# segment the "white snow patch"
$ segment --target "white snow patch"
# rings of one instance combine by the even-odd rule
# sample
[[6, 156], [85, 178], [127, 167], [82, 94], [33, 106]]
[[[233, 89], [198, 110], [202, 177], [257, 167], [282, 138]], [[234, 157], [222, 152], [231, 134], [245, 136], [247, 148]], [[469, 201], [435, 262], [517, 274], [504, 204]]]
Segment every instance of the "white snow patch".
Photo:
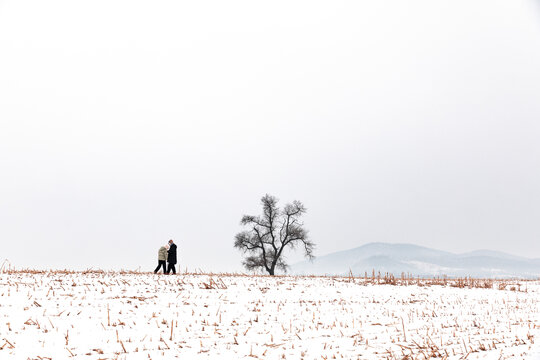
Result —
[[194, 275], [161, 276], [150, 274], [67, 274], [53, 273], [43, 274], [16, 273], [0, 275], [0, 359], [154, 359], [333, 359], [405, 359], [407, 355], [420, 359], [425, 354], [450, 359], [537, 359], [539, 353], [532, 343], [540, 334], [540, 283], [527, 281], [527, 286], [515, 287], [526, 291], [513, 291], [490, 289], [468, 289], [445, 286], [399, 286], [366, 284], [364, 280], [333, 277], [290, 277]]
[[444, 275], [457, 270], [462, 270], [460, 269], [446, 267], [435, 264], [418, 261], [409, 261], [405, 263], [415, 266], [418, 270], [418, 272], [419, 272], [432, 275]]

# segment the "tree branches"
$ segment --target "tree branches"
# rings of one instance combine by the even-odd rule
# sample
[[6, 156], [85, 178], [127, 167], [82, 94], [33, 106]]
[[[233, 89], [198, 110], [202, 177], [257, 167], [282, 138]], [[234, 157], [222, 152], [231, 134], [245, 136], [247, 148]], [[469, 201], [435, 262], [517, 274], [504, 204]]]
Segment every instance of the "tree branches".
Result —
[[281, 210], [277, 204], [279, 200], [275, 197], [267, 194], [260, 199], [263, 210], [262, 216], [243, 215], [240, 224], [249, 229], [236, 234], [234, 246], [248, 255], [242, 263], [247, 270], [263, 269], [271, 275], [275, 274], [276, 267], [286, 272], [288, 266], [283, 258], [283, 252], [288, 247], [293, 249], [300, 245], [303, 249], [305, 255], [309, 260], [313, 258], [314, 243], [309, 240], [308, 233], [300, 219], [307, 210], [301, 202], [297, 201], [287, 204]]

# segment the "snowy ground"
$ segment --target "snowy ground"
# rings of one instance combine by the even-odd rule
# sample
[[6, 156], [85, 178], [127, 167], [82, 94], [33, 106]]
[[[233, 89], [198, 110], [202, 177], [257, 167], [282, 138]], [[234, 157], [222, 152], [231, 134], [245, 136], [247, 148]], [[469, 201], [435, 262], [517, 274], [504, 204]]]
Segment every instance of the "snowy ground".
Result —
[[67, 274], [57, 273], [41, 274], [14, 273], [0, 275], [0, 359], [240, 359], [244, 358], [277, 359], [416, 359], [432, 358], [453, 359], [540, 359], [538, 348], [533, 344], [540, 334], [540, 282], [530, 282], [505, 286], [494, 283], [492, 288], [461, 288], [450, 286], [403, 286], [367, 284], [364, 279], [317, 277], [278, 277], [207, 275], [178, 275], [82, 273]]

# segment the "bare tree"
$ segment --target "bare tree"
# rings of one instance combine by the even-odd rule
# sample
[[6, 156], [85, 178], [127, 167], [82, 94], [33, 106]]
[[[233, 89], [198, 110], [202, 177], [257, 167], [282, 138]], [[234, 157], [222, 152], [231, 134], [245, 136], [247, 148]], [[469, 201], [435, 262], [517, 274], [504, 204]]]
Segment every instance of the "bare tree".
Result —
[[271, 275], [275, 274], [276, 267], [286, 272], [288, 266], [283, 259], [283, 251], [288, 247], [293, 249], [300, 245], [303, 249], [306, 257], [310, 259], [314, 258], [313, 253], [315, 245], [308, 238], [307, 232], [299, 218], [306, 213], [306, 209], [302, 203], [296, 200], [280, 209], [277, 205], [278, 201], [276, 197], [266, 194], [261, 200], [263, 211], [262, 216], [256, 216], [244, 215], [240, 223], [248, 229], [237, 234], [235, 238], [235, 247], [249, 255], [244, 259], [243, 264], [246, 269], [250, 270], [263, 269]]

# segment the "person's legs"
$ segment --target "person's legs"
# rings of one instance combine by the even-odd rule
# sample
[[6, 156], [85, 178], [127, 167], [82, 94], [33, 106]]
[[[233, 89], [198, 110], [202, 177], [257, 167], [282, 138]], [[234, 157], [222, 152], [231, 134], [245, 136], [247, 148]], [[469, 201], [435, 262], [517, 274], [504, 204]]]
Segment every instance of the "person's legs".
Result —
[[172, 273], [175, 274], [176, 274], [175, 264], [172, 264], [171, 269], [172, 269]]
[[172, 264], [170, 263], [168, 263], [166, 274], [169, 274], [170, 273]]
[[160, 260], [158, 260], [158, 265], [156, 269], [155, 268], [154, 273], [157, 273], [161, 268], [162, 266], [163, 268], [163, 273], [166, 273], [166, 261]]

